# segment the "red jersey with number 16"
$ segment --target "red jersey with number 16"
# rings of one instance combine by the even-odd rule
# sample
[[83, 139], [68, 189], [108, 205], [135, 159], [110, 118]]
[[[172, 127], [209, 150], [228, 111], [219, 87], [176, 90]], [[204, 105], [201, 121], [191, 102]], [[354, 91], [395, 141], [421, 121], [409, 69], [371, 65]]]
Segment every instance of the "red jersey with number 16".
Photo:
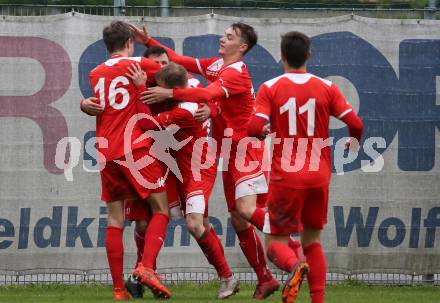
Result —
[[[105, 138], [108, 142], [108, 146], [98, 144], [98, 150], [105, 158], [99, 155], [98, 160], [100, 162], [113, 160], [121, 157], [125, 155], [124, 144], [125, 139], [124, 135], [128, 122], [137, 112], [136, 102], [141, 102], [137, 100], [137, 89], [133, 83], [125, 74], [129, 72], [128, 67], [133, 63], [138, 63], [142, 69], [147, 73], [147, 80], [148, 84], [154, 83], [154, 76], [160, 69], [160, 65], [151, 60], [141, 57], [123, 57], [118, 55], [112, 57], [92, 70], [89, 76], [90, 83], [95, 96], [104, 107], [104, 111], [96, 117], [96, 136]], [[137, 122], [136, 122], [131, 133], [131, 138], [127, 138], [132, 150], [146, 146], [145, 140], [136, 144], [132, 143], [143, 133]]]
[[329, 81], [308, 73], [287, 73], [266, 82], [260, 87], [256, 101], [256, 115], [264, 118], [270, 121], [271, 131], [276, 133], [276, 138], [282, 139], [279, 143], [275, 141], [270, 181], [291, 188], [311, 188], [325, 186], [329, 184], [331, 173], [330, 144], [335, 143], [328, 140], [329, 121], [331, 115], [340, 119], [352, 111], [351, 106], [347, 103], [336, 85]]

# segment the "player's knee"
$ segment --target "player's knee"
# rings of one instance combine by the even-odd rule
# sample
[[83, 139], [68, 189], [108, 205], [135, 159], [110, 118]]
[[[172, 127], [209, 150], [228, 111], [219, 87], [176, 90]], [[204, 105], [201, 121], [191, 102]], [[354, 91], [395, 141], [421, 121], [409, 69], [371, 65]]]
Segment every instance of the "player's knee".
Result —
[[167, 198], [166, 193], [154, 193], [156, 194], [151, 194], [151, 195], [148, 200], [152, 211], [154, 213], [161, 213], [166, 215], [169, 216], [169, 210]]
[[239, 232], [247, 229], [250, 225], [247, 220], [246, 220], [240, 215], [238, 211], [232, 211], [231, 214], [231, 223], [233, 226], [236, 232]]
[[122, 228], [124, 223], [124, 205], [123, 201], [119, 200], [121, 201], [116, 201], [108, 203], [107, 206], [107, 222], [108, 226], [112, 226]]
[[301, 233], [301, 242], [304, 248], [314, 243], [320, 243], [320, 239], [321, 231], [320, 229], [313, 228], [309, 226], [305, 225], [304, 224], [304, 228], [302, 232]]
[[248, 220], [252, 217], [253, 212], [255, 209], [255, 205], [253, 205], [251, 200], [246, 198], [249, 198], [247, 197], [243, 197], [239, 199], [238, 199], [236, 203], [236, 210], [240, 215], [242, 217]]
[[147, 226], [147, 222], [143, 220], [139, 221], [136, 221], [135, 226], [135, 231], [139, 234], [144, 234]]
[[201, 221], [189, 215], [186, 217], [186, 223], [188, 231], [194, 236], [194, 237], [199, 238], [201, 237], [205, 229], [204, 224], [203, 226], [203, 221]]

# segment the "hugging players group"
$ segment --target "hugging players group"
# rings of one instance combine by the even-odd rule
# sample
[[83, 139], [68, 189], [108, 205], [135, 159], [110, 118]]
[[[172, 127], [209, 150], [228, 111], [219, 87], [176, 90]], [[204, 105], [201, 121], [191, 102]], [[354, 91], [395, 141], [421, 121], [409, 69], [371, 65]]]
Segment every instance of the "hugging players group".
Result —
[[[239, 292], [239, 282], [231, 272], [224, 254], [223, 245], [208, 221], [208, 200], [216, 178], [218, 157], [223, 157], [223, 187], [231, 221], [239, 240], [240, 247], [257, 276], [258, 282], [253, 298], [263, 300], [281, 287], [266, 264], [266, 257], [279, 268], [290, 273], [282, 289], [282, 302], [295, 302], [302, 282], [307, 277], [312, 303], [324, 303], [326, 261], [320, 241], [320, 234], [326, 223], [331, 164], [330, 149], [327, 143], [330, 116], [334, 116], [347, 124], [351, 139], [346, 143], [346, 149], [358, 149], [364, 125], [334, 83], [306, 72], [306, 65], [311, 55], [309, 38], [301, 32], [288, 32], [281, 37], [281, 59], [285, 73], [261, 85], [255, 98], [251, 77], [242, 57], [257, 43], [257, 35], [253, 27], [239, 22], [228, 27], [219, 41], [219, 57], [198, 59], [177, 54], [151, 37], [146, 30], [120, 21], [115, 21], [103, 29], [103, 39], [110, 55], [109, 59], [90, 72], [90, 84], [96, 96], [80, 101], [83, 112], [96, 117], [96, 136], [105, 140], [97, 140], [100, 157], [102, 189], [101, 199], [106, 202], [108, 213], [106, 248], [113, 284], [115, 300], [128, 300], [134, 297], [142, 297], [142, 285], [148, 286], [156, 298], [168, 298], [172, 295], [157, 276], [156, 260], [164, 240], [169, 217], [183, 212], [188, 229], [197, 242], [209, 262], [216, 270], [221, 282], [217, 297], [222, 300]], [[138, 259], [134, 271], [124, 285], [123, 276], [123, 247], [122, 236], [124, 219], [136, 221], [136, 242]], [[265, 152], [264, 139], [271, 132], [273, 150], [269, 174], [263, 166]], [[143, 57], [133, 57], [134, 43], [142, 43], [148, 48]], [[167, 142], [163, 129], [174, 136], [173, 146], [160, 146], [160, 141]], [[204, 88], [189, 72], [200, 74], [210, 83]], [[265, 233], [265, 250], [255, 228]], [[301, 244], [289, 236], [296, 232], [300, 232]], [[137, 140], [146, 130], [151, 135], [145, 140]], [[143, 163], [133, 170], [129, 161]], [[125, 134], [126, 128], [133, 126], [131, 137]], [[170, 171], [165, 181], [163, 173], [167, 165]], [[124, 144], [128, 140], [131, 152], [127, 154]], [[169, 155], [162, 154], [166, 147], [171, 147]], [[213, 149], [211, 140], [218, 143]], [[132, 126], [133, 117], [138, 121]]]

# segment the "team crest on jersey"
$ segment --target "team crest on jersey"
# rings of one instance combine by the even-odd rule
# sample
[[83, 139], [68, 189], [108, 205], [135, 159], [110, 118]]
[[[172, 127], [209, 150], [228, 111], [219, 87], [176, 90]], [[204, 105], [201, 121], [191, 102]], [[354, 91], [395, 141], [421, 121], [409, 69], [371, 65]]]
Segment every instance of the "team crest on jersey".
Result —
[[207, 68], [206, 73], [209, 76], [217, 76], [222, 67], [223, 67], [224, 63], [223, 59], [220, 59], [216, 61]]

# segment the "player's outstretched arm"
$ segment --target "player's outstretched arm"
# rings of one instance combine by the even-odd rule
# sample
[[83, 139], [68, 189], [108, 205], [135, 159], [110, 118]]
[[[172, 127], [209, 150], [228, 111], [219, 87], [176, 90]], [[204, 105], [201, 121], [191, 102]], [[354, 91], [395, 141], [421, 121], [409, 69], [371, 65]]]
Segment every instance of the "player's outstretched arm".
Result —
[[141, 99], [144, 103], [149, 104], [159, 103], [172, 98], [180, 101], [184, 101], [202, 103], [206, 103], [216, 98], [225, 96], [225, 91], [219, 86], [215, 82], [204, 88], [196, 88], [168, 89], [160, 87], [153, 87], [148, 89], [141, 94]]
[[85, 99], [81, 100], [80, 105], [80, 107], [81, 111], [91, 116], [96, 116], [100, 114], [104, 111], [104, 106], [100, 105], [99, 102], [98, 98], [94, 97], [92, 97]]
[[147, 29], [144, 24], [141, 29], [129, 23], [129, 25], [133, 32], [135, 36], [135, 41], [143, 44], [147, 47], [156, 46], [161, 46], [166, 50], [170, 60], [178, 64], [183, 66], [190, 72], [201, 74], [203, 74], [200, 64], [196, 58], [185, 56], [178, 54], [173, 50], [163, 45], [150, 36]]

